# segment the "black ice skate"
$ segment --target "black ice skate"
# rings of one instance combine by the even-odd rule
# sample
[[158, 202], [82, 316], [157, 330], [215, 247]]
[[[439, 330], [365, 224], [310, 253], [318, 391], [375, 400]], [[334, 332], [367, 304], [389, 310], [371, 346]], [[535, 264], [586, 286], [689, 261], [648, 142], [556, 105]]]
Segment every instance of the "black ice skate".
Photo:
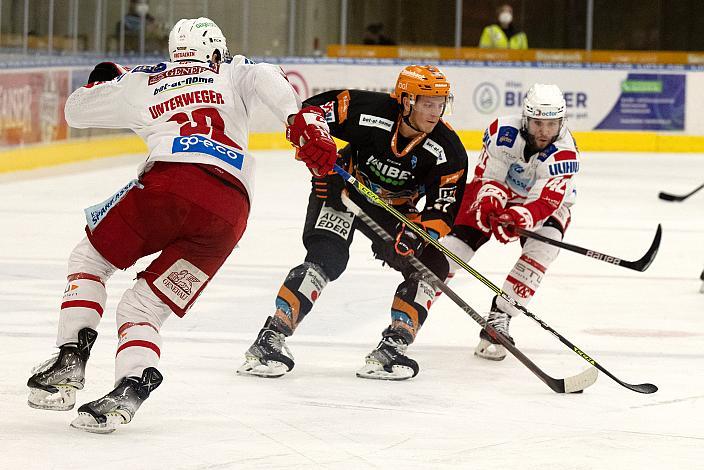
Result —
[[106, 434], [115, 431], [120, 424], [126, 424], [130, 422], [141, 405], [149, 396], [151, 392], [162, 383], [163, 377], [155, 367], [148, 367], [143, 372], [141, 377], [126, 377], [122, 379], [115, 389], [100, 399], [82, 405], [78, 410], [78, 417], [73, 420], [70, 427], [89, 432]]
[[[490, 335], [486, 329], [482, 328], [480, 332], [480, 341], [475, 350], [474, 354], [479, 357], [490, 360], [500, 361], [506, 357], [506, 350], [504, 346], [500, 344], [498, 340]], [[492, 304], [491, 310], [487, 318], [487, 322], [495, 331], [505, 336], [512, 344], [516, 344], [509, 333], [509, 325], [511, 318], [509, 314], [504, 312], [496, 306], [497, 297], [494, 297]]]
[[76, 390], [83, 390], [85, 379], [85, 369], [87, 361], [90, 355], [90, 351], [97, 337], [97, 332], [89, 328], [83, 328], [78, 332], [78, 343], [69, 343], [61, 346], [58, 353], [32, 370], [32, 375], [27, 382], [30, 392], [28, 399], [28, 405], [32, 408], [63, 411], [73, 409], [76, 399]]
[[383, 332], [382, 339], [376, 349], [366, 356], [365, 361], [365, 365], [356, 372], [357, 377], [369, 379], [388, 380], [403, 380], [415, 377], [418, 373], [419, 367], [416, 361], [406, 356], [405, 353], [409, 344], [399, 334], [388, 329]]
[[236, 370], [238, 374], [272, 378], [279, 377], [293, 369], [294, 365], [293, 357], [285, 342], [286, 336], [282, 333], [276, 330], [272, 324], [274, 320], [273, 317], [268, 317], [263, 328], [260, 331], [255, 341], [245, 354], [245, 363]]

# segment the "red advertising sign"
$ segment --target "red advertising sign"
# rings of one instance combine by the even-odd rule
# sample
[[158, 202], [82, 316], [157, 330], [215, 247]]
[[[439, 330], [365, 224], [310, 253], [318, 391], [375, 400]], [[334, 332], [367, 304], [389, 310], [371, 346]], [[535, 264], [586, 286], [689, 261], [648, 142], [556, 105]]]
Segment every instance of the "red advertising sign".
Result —
[[0, 147], [28, 144], [47, 143], [67, 138], [68, 128], [62, 112], [69, 92], [69, 71], [59, 69], [16, 72], [0, 72]]

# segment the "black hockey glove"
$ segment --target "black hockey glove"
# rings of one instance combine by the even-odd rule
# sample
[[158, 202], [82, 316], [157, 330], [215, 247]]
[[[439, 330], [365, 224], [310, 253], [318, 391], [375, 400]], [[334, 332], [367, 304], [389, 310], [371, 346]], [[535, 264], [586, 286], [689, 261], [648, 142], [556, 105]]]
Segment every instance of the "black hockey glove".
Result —
[[338, 211], [347, 212], [348, 210], [342, 201], [341, 194], [345, 187], [345, 183], [342, 177], [333, 171], [329, 173], [322, 178], [318, 178], [314, 177], [311, 179], [314, 193], [318, 199], [322, 200], [326, 206]]
[[394, 249], [397, 255], [404, 257], [411, 256], [419, 257], [425, 246], [425, 242], [422, 238], [403, 223], [399, 223], [397, 226], [397, 233], [395, 240]]
[[112, 62], [102, 62], [97, 64], [89, 76], [88, 83], [93, 83], [97, 81], [103, 82], [110, 81], [124, 73], [125, 69], [118, 65]]
[[393, 243], [389, 242], [387, 243], [380, 242], [372, 244], [372, 249], [376, 258], [381, 260], [395, 270], [402, 271], [406, 269], [409, 265], [409, 256], [420, 256], [426, 244], [426, 242], [403, 223], [397, 224], [397, 231]]

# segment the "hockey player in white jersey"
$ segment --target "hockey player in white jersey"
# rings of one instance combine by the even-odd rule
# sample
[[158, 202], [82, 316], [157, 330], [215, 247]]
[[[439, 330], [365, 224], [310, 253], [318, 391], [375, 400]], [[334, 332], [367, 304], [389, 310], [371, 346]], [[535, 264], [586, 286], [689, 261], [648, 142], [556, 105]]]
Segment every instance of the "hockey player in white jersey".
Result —
[[[491, 124], [484, 134], [482, 150], [471, 182], [467, 185], [461, 207], [451, 233], [443, 241], [444, 245], [465, 261], [469, 261], [478, 249], [493, 236], [503, 244], [520, 240], [513, 228], [518, 227], [561, 241], [570, 222], [570, 208], [575, 202], [574, 178], [579, 169], [578, 151], [574, 139], [565, 125], [565, 101], [559, 88], [555, 85], [534, 84], [525, 97], [522, 115], [500, 117]], [[501, 288], [520, 304], [526, 306], [537, 290], [549, 266], [557, 257], [559, 249], [536, 240], [521, 238], [522, 253]], [[487, 321], [497, 330], [513, 341], [509, 334], [509, 321], [519, 311], [499, 297], [494, 297]], [[485, 359], [502, 360], [507, 351], [483, 328], [474, 354]], [[450, 259], [450, 278], [460, 267]]]
[[113, 432], [119, 424], [130, 422], [139, 406], [163, 380], [156, 367], [161, 353], [160, 328], [172, 312], [182, 318], [227, 258], [245, 231], [249, 211], [254, 171], [254, 157], [247, 151], [250, 112], [262, 102], [286, 126], [287, 136], [297, 149], [297, 158], [304, 161], [313, 174], [327, 174], [338, 156], [321, 108], [309, 107], [300, 110], [301, 102], [280, 68], [270, 64], [255, 64], [242, 56], [229, 57], [225, 39], [216, 23], [206, 18], [180, 20], [171, 31], [169, 41], [170, 62], [127, 69], [112, 63], [100, 63], [91, 74], [88, 85], [75, 91], [66, 101], [65, 116], [71, 127], [130, 128], [145, 140], [150, 153], [137, 178], [105, 202], [87, 209], [86, 237], [75, 247], [68, 260], [68, 281], [61, 306], [56, 344], [59, 348], [57, 355], [38, 367], [28, 381], [30, 407], [53, 410], [72, 410], [78, 390], [83, 389], [86, 365], [106, 303], [106, 282], [117, 269], [127, 269], [143, 256], [160, 253], [143, 272], [138, 273], [136, 284], [125, 292], [115, 311], [119, 340], [115, 362], [115, 389], [101, 398], [81, 406], [72, 427], [99, 433]]

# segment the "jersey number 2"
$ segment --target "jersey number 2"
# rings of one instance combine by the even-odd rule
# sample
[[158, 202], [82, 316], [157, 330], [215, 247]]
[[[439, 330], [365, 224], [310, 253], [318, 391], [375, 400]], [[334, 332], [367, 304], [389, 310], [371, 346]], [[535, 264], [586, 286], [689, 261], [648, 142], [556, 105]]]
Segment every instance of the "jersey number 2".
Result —
[[208, 136], [218, 142], [234, 148], [242, 150], [241, 146], [227, 136], [224, 131], [224, 121], [216, 108], [210, 108], [206, 107], [192, 110], [190, 119], [187, 113], [181, 112], [175, 114], [167, 121], [172, 121], [181, 124], [180, 131], [180, 136], [189, 136], [195, 134], [200, 134]]

